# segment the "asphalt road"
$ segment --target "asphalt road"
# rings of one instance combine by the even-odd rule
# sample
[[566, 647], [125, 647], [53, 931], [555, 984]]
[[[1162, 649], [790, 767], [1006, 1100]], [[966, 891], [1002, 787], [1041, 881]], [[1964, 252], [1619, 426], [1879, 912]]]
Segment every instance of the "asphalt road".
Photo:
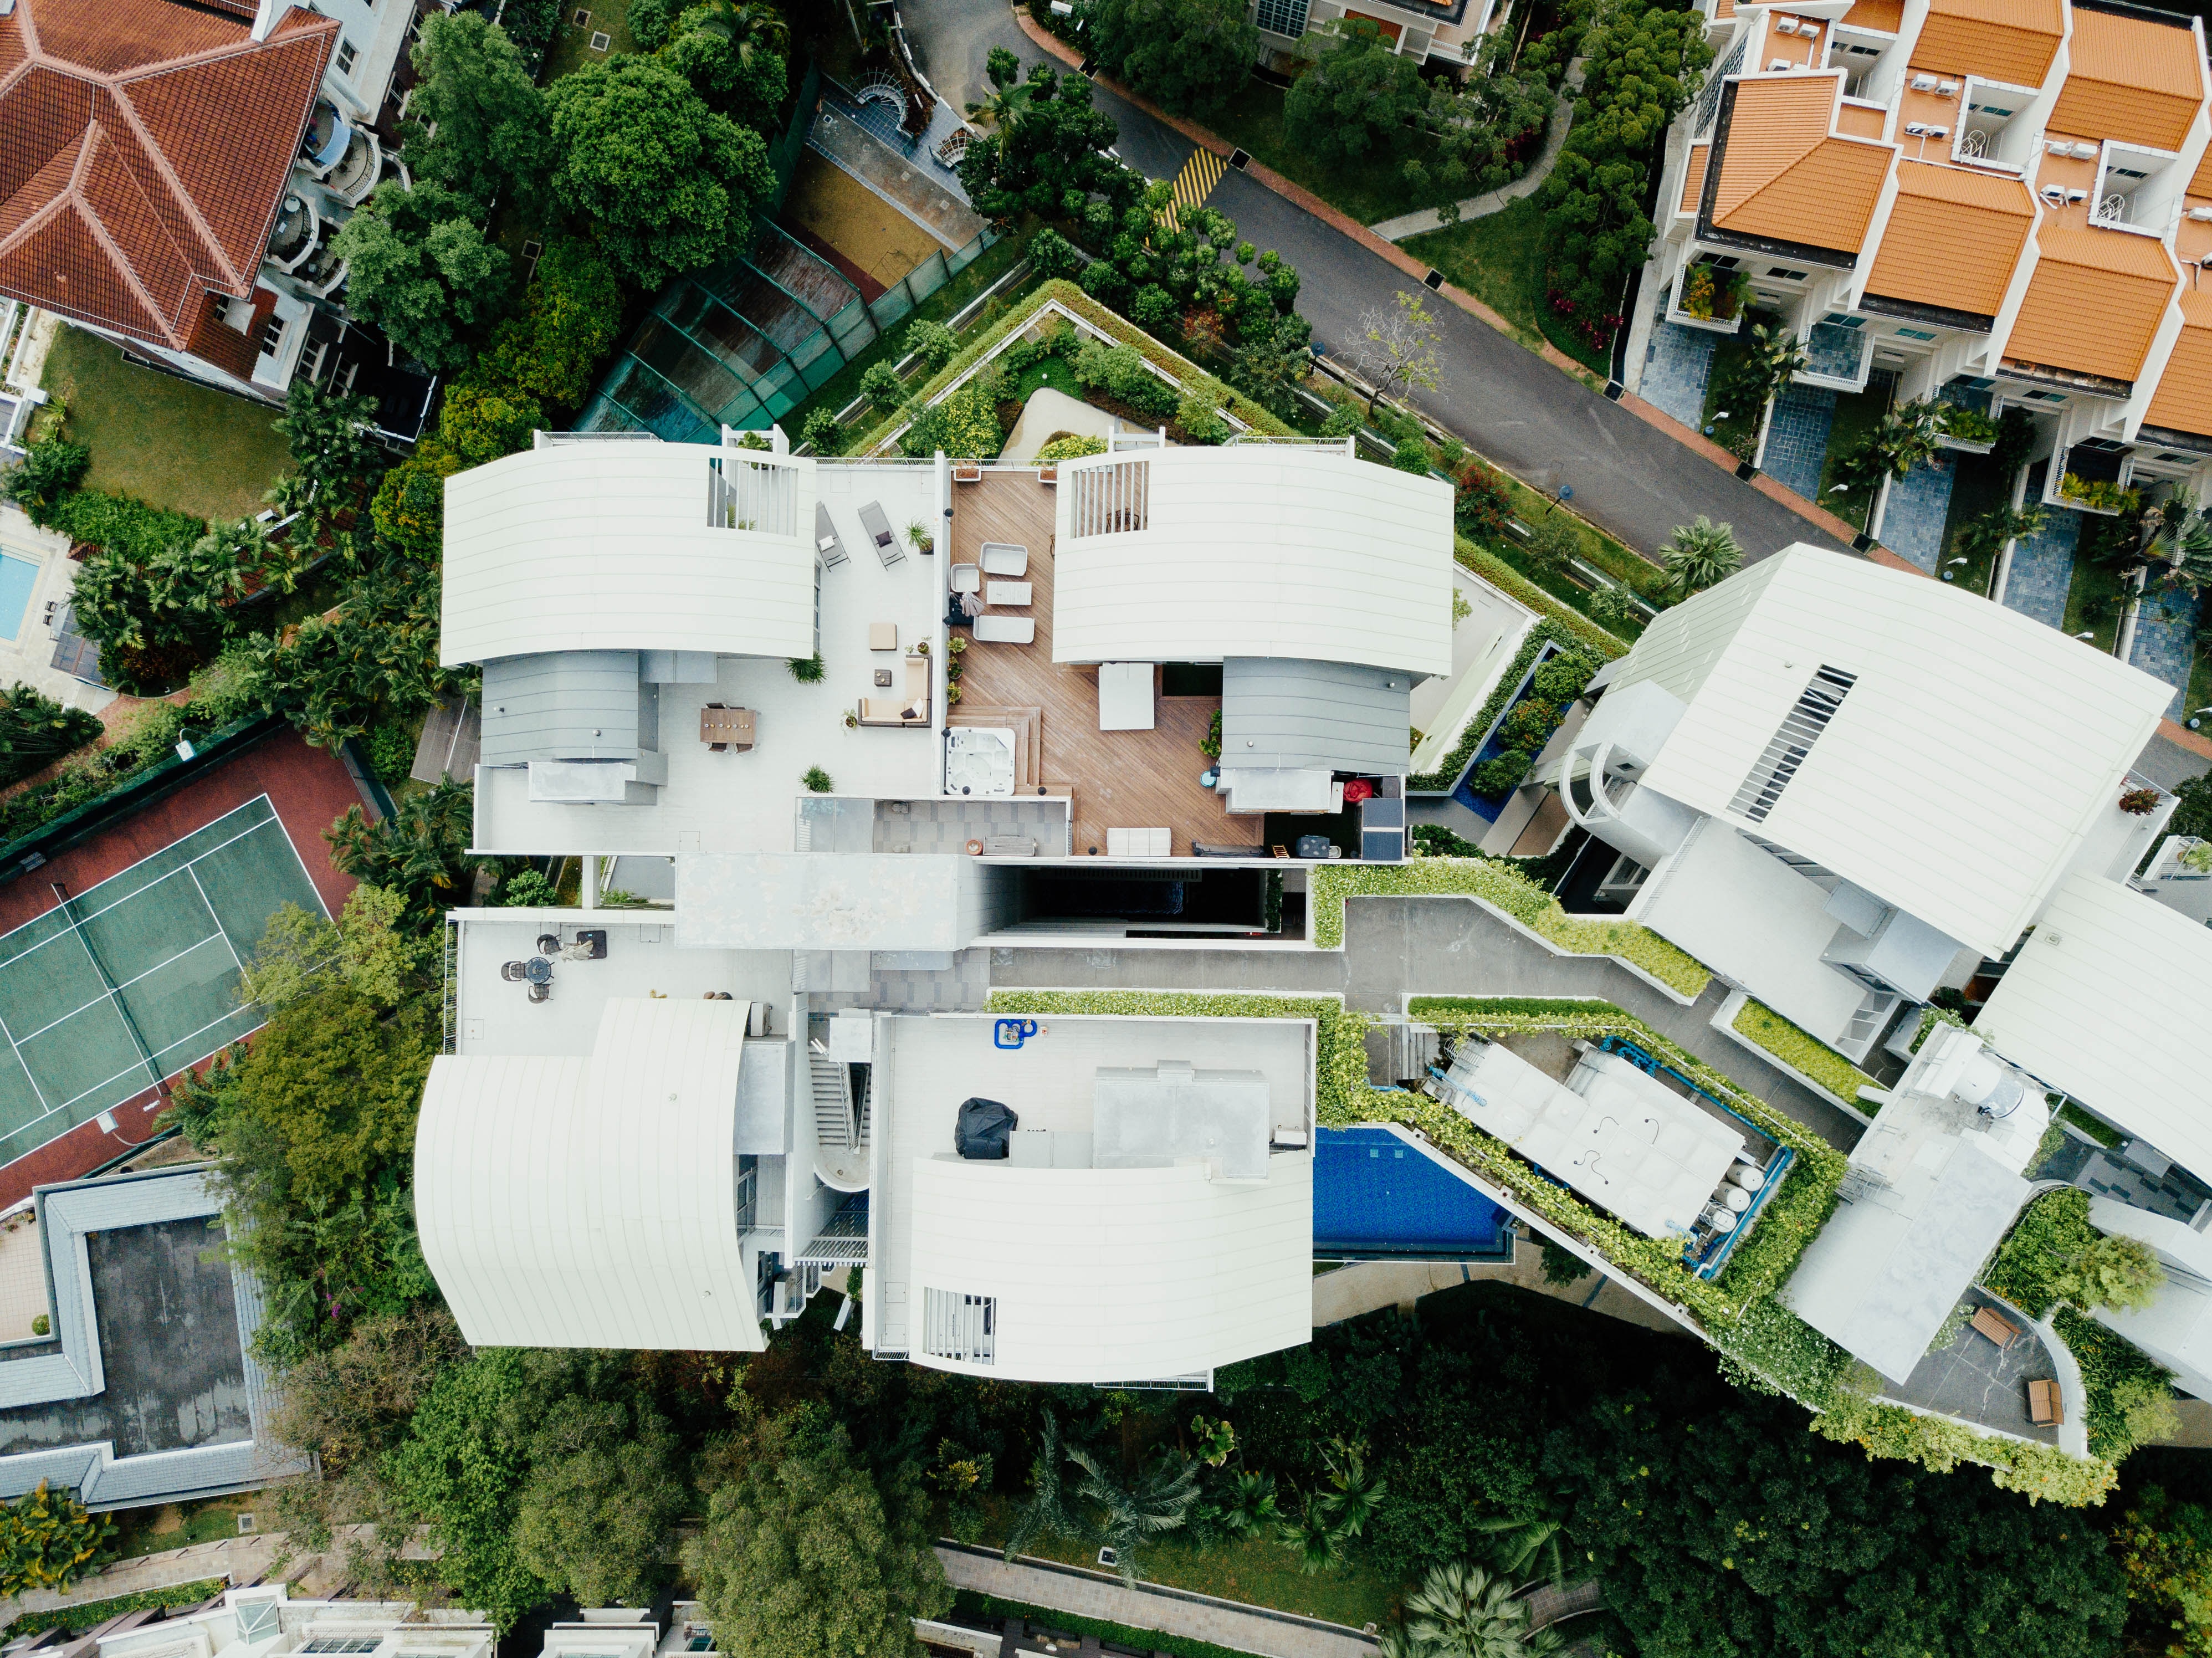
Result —
[[[1647, 555], [1699, 513], [1731, 525], [1753, 559], [1800, 540], [1837, 548], [1834, 538], [1447, 301], [1430, 306], [1441, 327], [1441, 386], [1412, 400], [1435, 421], [1526, 482], [1550, 492], [1570, 486], [1575, 509]], [[1225, 173], [1206, 203], [1235, 221], [1243, 237], [1278, 252], [1302, 273], [1299, 308], [1313, 323], [1316, 339], [1341, 351], [1361, 335], [1361, 314], [1419, 286], [1365, 247], [1242, 173]], [[980, 96], [988, 49], [1005, 45], [1027, 64], [1044, 59], [1001, 0], [900, 0], [911, 44], [942, 97], [962, 105]], [[1117, 121], [1122, 159], [1152, 179], [1172, 179], [1194, 149], [1180, 134], [1101, 88], [1097, 103]]]

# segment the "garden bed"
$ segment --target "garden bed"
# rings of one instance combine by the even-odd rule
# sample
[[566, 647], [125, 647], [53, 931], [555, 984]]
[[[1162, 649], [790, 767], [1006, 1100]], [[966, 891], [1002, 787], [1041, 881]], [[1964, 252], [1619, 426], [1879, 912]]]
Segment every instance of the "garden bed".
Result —
[[1878, 1086], [1875, 1079], [1832, 1048], [1757, 1000], [1745, 996], [1729, 1028], [1813, 1088], [1856, 1114], [1869, 1117], [1878, 1108], [1878, 1102], [1861, 1100], [1859, 1089]]
[[1477, 297], [1507, 320], [1521, 344], [1535, 350], [1547, 341], [1597, 376], [1610, 378], [1610, 354], [1592, 346], [1552, 305], [1543, 244], [1544, 215], [1534, 196], [1520, 198], [1496, 213], [1409, 238], [1402, 245], [1408, 252], [1443, 272], [1455, 285]]

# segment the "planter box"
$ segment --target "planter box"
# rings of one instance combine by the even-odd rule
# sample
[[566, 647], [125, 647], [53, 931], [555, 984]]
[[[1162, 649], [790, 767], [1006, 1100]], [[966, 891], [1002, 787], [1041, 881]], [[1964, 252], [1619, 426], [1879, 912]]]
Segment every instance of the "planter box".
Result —
[[981, 465], [973, 464], [955, 465], [952, 470], [952, 481], [957, 483], [978, 483], [982, 480], [983, 472]]
[[1701, 318], [1675, 308], [1671, 303], [1665, 315], [1666, 320], [1686, 327], [1732, 337], [1741, 331], [1744, 319], [1744, 313], [1740, 313], [1733, 318], [1724, 319], [1717, 317]]
[[1940, 446], [1961, 452], [1980, 455], [1990, 454], [1995, 446], [1995, 440], [1978, 441], [1956, 437], [1938, 432], [1937, 441]]

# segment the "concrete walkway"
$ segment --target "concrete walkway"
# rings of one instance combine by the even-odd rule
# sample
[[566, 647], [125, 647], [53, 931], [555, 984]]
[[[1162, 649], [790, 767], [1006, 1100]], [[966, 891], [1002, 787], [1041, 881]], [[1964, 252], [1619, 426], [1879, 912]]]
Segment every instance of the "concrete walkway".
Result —
[[1147, 1582], [1131, 1589], [1116, 1576], [1023, 1557], [1011, 1564], [995, 1552], [939, 1542], [935, 1551], [955, 1588], [1275, 1658], [1375, 1658], [1376, 1640], [1346, 1626], [1240, 1604]]
[[1540, 1248], [1523, 1236], [1516, 1242], [1516, 1258], [1511, 1263], [1423, 1263], [1372, 1261], [1355, 1263], [1317, 1276], [1313, 1280], [1313, 1324], [1317, 1328], [1394, 1305], [1409, 1312], [1422, 1297], [1475, 1280], [1501, 1281], [1662, 1333], [1687, 1338], [1682, 1326], [1609, 1278], [1589, 1274], [1569, 1284], [1551, 1284], [1543, 1275]]
[[[0, 1628], [21, 1613], [82, 1605], [212, 1579], [226, 1579], [231, 1587], [250, 1586], [277, 1570], [303, 1595], [326, 1595], [350, 1582], [352, 1574], [346, 1558], [349, 1544], [373, 1540], [373, 1527], [343, 1527], [335, 1531], [331, 1548], [323, 1553], [290, 1554], [286, 1533], [252, 1533], [118, 1560], [82, 1579], [68, 1593], [40, 1588], [0, 1600]], [[402, 1551], [404, 1558], [417, 1559], [434, 1558], [418, 1538]]]
[[[1562, 149], [1573, 119], [1574, 102], [1563, 97], [1554, 106], [1555, 119], [1551, 124], [1542, 151], [1526, 173], [1496, 191], [1459, 201], [1453, 222], [1462, 222], [1500, 212], [1512, 202], [1534, 194], [1552, 171]], [[1443, 228], [1446, 222], [1440, 210], [1428, 209], [1379, 222], [1370, 227], [1376, 234], [1393, 242]], [[1584, 77], [1585, 60], [1578, 58], [1571, 64], [1565, 78], [1569, 86], [1578, 90]]]
[[1729, 989], [1716, 979], [1695, 1005], [1685, 1007], [1603, 957], [1559, 957], [1467, 898], [1443, 897], [1356, 897], [1347, 902], [1344, 950], [993, 950], [990, 977], [994, 987], [1113, 988], [1341, 993], [1349, 1007], [1380, 1013], [1399, 1011], [1407, 994], [1597, 998], [1621, 1006], [1738, 1084], [1840, 1147], [1854, 1145], [1863, 1129], [1857, 1121], [1710, 1026]]

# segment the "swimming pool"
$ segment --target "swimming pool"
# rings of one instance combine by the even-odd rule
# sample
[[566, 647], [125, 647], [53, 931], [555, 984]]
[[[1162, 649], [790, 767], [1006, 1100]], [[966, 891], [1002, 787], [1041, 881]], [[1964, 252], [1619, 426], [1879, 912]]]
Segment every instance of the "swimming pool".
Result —
[[1462, 1260], [1503, 1259], [1510, 1254], [1511, 1219], [1439, 1154], [1383, 1127], [1318, 1130], [1313, 1177], [1315, 1256], [1328, 1260], [1406, 1259]]
[[40, 565], [9, 554], [0, 554], [0, 636], [12, 641], [21, 637], [23, 619], [40, 572]]

